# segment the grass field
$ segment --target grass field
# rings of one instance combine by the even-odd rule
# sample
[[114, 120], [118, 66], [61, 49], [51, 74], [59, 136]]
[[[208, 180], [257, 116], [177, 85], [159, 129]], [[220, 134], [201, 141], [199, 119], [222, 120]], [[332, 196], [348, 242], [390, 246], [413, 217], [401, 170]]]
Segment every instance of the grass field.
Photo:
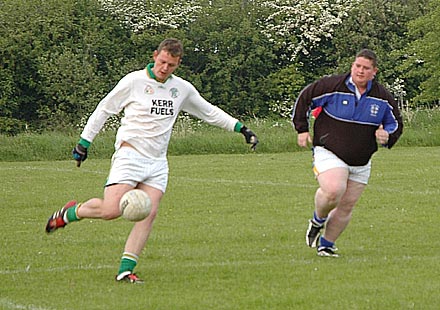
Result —
[[109, 164], [108, 160], [87, 160], [79, 170], [72, 161], [0, 162], [1, 231], [0, 252], [0, 309], [192, 309], [437, 309], [440, 302], [440, 242], [438, 236], [440, 191], [438, 178], [440, 174], [440, 147], [422, 148], [396, 147], [393, 151], [381, 150], [373, 157], [373, 172], [370, 182], [355, 211], [352, 222], [338, 241], [341, 257], [337, 259], [317, 257], [315, 251], [305, 246], [304, 233], [310, 216], [316, 183], [311, 174], [310, 152], [267, 154], [170, 156], [170, 182], [148, 245], [142, 256], [136, 271], [147, 282], [143, 285], [120, 284], [114, 281], [124, 243], [131, 224], [121, 219], [110, 222], [82, 220], [50, 235], [43, 233], [47, 217], [71, 198], [82, 200], [101, 195]]

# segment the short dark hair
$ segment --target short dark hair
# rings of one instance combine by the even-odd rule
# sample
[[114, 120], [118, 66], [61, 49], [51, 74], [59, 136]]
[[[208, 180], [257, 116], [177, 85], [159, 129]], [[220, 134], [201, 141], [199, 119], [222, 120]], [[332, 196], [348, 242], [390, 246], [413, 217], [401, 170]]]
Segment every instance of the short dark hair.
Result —
[[178, 57], [182, 58], [183, 56], [183, 45], [181, 41], [177, 39], [173, 38], [167, 38], [161, 42], [157, 50], [159, 52], [163, 50], [168, 52], [169, 53], [174, 57]]
[[368, 59], [372, 61], [374, 67], [377, 67], [378, 63], [377, 62], [377, 57], [375, 53], [371, 50], [369, 49], [363, 49], [356, 54], [356, 58], [361, 57]]

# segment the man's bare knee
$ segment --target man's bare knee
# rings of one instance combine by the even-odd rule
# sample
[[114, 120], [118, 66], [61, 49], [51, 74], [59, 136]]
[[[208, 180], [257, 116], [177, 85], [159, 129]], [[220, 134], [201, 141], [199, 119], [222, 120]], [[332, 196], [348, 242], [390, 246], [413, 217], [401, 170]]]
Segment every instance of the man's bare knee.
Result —
[[334, 187], [323, 190], [321, 187], [321, 193], [325, 198], [329, 205], [337, 205], [341, 199], [341, 198], [344, 194], [345, 188], [343, 187]]

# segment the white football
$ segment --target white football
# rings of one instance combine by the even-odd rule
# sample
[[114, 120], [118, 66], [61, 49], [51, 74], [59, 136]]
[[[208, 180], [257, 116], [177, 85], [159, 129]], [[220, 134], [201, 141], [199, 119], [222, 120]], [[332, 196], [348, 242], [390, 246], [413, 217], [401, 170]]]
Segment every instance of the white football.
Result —
[[151, 210], [151, 202], [150, 198], [147, 193], [141, 190], [137, 189], [133, 189], [125, 193], [121, 198], [119, 205], [122, 217], [130, 221], [140, 221], [146, 218], [150, 214]]

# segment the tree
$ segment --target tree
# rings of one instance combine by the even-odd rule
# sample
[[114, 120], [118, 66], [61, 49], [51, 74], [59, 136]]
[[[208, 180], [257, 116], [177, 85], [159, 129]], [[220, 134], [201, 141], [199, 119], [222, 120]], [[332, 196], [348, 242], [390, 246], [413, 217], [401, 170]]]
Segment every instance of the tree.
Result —
[[148, 0], [2, 0], [0, 6], [0, 132], [16, 133], [26, 127], [37, 128], [63, 128], [76, 123], [81, 116], [86, 115], [123, 75], [130, 71], [144, 67], [151, 59], [152, 52], [165, 37], [179, 37], [184, 43], [185, 55], [177, 73], [192, 82], [208, 100], [230, 112], [240, 116], [268, 117], [274, 113], [288, 117], [295, 97], [306, 84], [324, 75], [348, 70], [356, 52], [365, 47], [373, 49], [379, 55], [380, 73], [377, 78], [388, 84], [401, 101], [415, 97], [418, 102], [431, 102], [439, 99], [439, 42], [435, 36], [439, 31], [439, 0], [262, 0]]
[[410, 42], [407, 50], [408, 54], [408, 58], [402, 67], [407, 70], [407, 76], [421, 81], [420, 85], [421, 93], [415, 97], [415, 102], [424, 103], [431, 103], [433, 102], [440, 103], [440, 42], [438, 38], [440, 31], [440, 0], [431, 0], [428, 5], [427, 14], [420, 17], [414, 20], [409, 23], [409, 35], [416, 40]]
[[46, 1], [6, 0], [1, 3], [0, 18], [0, 84], [7, 86], [0, 91], [0, 116], [18, 120], [33, 128], [62, 128], [79, 119], [79, 114], [92, 109], [103, 95], [120, 77], [120, 73], [129, 62], [131, 52], [130, 45], [130, 33], [122, 28], [116, 21], [104, 15], [96, 1], [82, 0], [56, 0]]
[[408, 36], [408, 22], [422, 15], [426, 9], [425, 5], [428, 0], [365, 0], [353, 8], [349, 16], [345, 18], [344, 22], [337, 26], [335, 30], [335, 35], [332, 41], [333, 49], [331, 56], [336, 64], [334, 70], [338, 72], [349, 70], [355, 54], [362, 48], [372, 49], [377, 54], [379, 61], [379, 72], [377, 78], [392, 90], [397, 99], [408, 100], [416, 95], [419, 82], [413, 79], [407, 79], [400, 66], [406, 58], [404, 49], [411, 40]]
[[99, 0], [105, 10], [109, 12], [121, 22], [129, 27], [135, 34], [147, 30], [158, 30], [170, 28], [176, 29], [181, 27], [194, 21], [202, 7], [199, 4], [200, 1], [196, 0], [189, 1], [175, 0], [148, 1], [142, 0]]
[[233, 114], [245, 116], [264, 116], [268, 114], [269, 108], [267, 102], [263, 99], [267, 77], [272, 71], [277, 69], [275, 56], [272, 52], [270, 44], [256, 26], [254, 6], [242, 1], [216, 1], [209, 6], [205, 6], [198, 19], [193, 22], [186, 31], [187, 41], [186, 45], [189, 51], [183, 62], [191, 69], [192, 74], [188, 77], [208, 100]]
[[284, 51], [283, 57], [289, 58], [291, 61], [295, 61], [300, 53], [307, 56], [315, 49], [319, 46], [321, 41], [325, 38], [332, 38], [335, 26], [341, 23], [351, 10], [360, 1], [346, 0], [272, 0], [270, 1], [263, 1], [261, 5], [270, 9], [271, 13], [262, 23], [263, 32], [269, 37], [271, 41]]

